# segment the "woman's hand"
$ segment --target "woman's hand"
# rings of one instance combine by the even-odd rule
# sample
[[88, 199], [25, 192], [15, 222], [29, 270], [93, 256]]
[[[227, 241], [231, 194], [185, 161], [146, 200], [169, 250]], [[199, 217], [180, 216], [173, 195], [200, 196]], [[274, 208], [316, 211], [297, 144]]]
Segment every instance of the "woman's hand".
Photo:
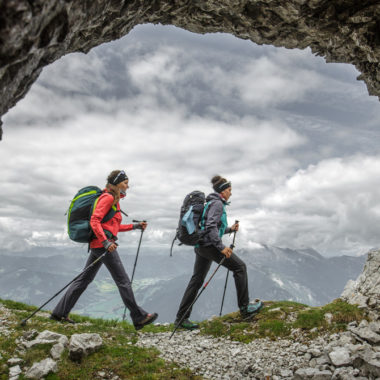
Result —
[[102, 243], [105, 249], [109, 252], [113, 252], [117, 248], [117, 244], [114, 242], [110, 240], [104, 240]]
[[114, 251], [117, 249], [117, 245], [114, 243], [113, 243], [109, 246], [108, 250], [109, 252], [113, 252]]
[[234, 223], [236, 224], [234, 224], [229, 228], [233, 231], [238, 231], [239, 229], [239, 223]]
[[138, 229], [145, 230], [147, 226], [147, 222], [145, 221], [141, 221], [143, 222], [139, 222], [135, 224], [134, 225], [134, 229]]
[[226, 258], [229, 258], [232, 254], [233, 252], [231, 248], [229, 247], [225, 247], [221, 252], [222, 254], [226, 256]]

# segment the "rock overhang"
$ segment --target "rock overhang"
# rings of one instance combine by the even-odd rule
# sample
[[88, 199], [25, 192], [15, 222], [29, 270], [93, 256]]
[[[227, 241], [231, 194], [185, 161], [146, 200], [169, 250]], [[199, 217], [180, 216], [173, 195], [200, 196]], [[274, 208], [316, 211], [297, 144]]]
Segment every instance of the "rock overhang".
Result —
[[43, 67], [71, 52], [87, 52], [96, 46], [119, 38], [127, 34], [134, 26], [147, 23], [173, 25], [197, 33], [211, 33], [220, 32], [232, 34], [239, 38], [246, 39], [258, 44], [267, 44], [279, 47], [304, 49], [309, 46], [314, 54], [324, 57], [328, 62], [352, 63], [361, 73], [358, 78], [366, 83], [369, 94], [380, 97], [380, 5], [378, 0], [364, 0], [359, 3], [353, 0], [261, 0], [223, 0], [191, 1], [179, 0], [175, 2], [167, 0], [157, 1], [98, 0], [92, 1], [57, 0], [48, 2], [19, 0], [0, 2], [0, 117], [16, 104], [28, 91], [41, 72]]

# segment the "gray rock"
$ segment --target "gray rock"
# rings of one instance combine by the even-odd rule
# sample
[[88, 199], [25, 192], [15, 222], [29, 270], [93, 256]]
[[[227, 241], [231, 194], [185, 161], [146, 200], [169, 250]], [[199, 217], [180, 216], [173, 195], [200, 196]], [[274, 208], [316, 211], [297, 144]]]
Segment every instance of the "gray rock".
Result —
[[330, 359], [328, 355], [323, 355], [321, 356], [317, 358], [316, 359], [317, 366], [318, 365], [330, 364], [331, 363]]
[[24, 331], [23, 338], [27, 340], [31, 340], [35, 338], [38, 334], [38, 331], [34, 329], [30, 330], [29, 330], [25, 332]]
[[61, 343], [56, 343], [51, 349], [50, 354], [53, 359], [56, 360], [60, 359], [61, 356], [65, 349], [65, 346]]
[[360, 324], [359, 327], [355, 328], [356, 327], [348, 327], [348, 330], [361, 339], [371, 343], [376, 344], [380, 343], [380, 335], [374, 332], [369, 328], [365, 327], [360, 327]]
[[103, 345], [102, 339], [99, 334], [93, 333], [86, 333], [82, 334], [72, 334], [69, 344], [69, 355], [72, 360], [79, 361], [81, 360], [83, 356], [86, 356], [95, 351], [99, 349]]
[[9, 370], [9, 378], [17, 377], [22, 373], [21, 369], [19, 365], [18, 365], [11, 367]]
[[359, 375], [360, 371], [357, 369], [352, 368], [354, 367], [340, 367], [335, 370], [332, 377], [333, 380], [351, 380]]
[[58, 368], [57, 363], [50, 358], [48, 358], [36, 363], [34, 363], [32, 367], [26, 372], [25, 377], [29, 379], [40, 379], [46, 376], [50, 373], [53, 372], [57, 372]]
[[294, 379], [297, 380], [311, 379], [316, 380], [330, 380], [332, 376], [332, 372], [328, 370], [325, 370], [321, 371], [315, 368], [301, 368], [296, 371], [294, 375]]
[[280, 376], [283, 377], [293, 377], [293, 372], [291, 370], [287, 369], [284, 369], [280, 371]]
[[7, 361], [8, 365], [13, 366], [20, 364], [24, 361], [20, 358], [14, 357], [16, 358], [11, 358]]
[[349, 351], [345, 348], [336, 348], [335, 350], [329, 353], [329, 357], [333, 365], [337, 367], [346, 366], [348, 366], [351, 362], [351, 360]]
[[333, 317], [333, 314], [329, 313], [325, 313], [324, 316], [324, 318], [328, 325], [331, 325]]
[[374, 332], [378, 334], [380, 333], [380, 322], [370, 322], [369, 324], [369, 328]]
[[369, 376], [369, 375], [373, 377], [378, 378], [380, 377], [380, 361], [378, 360], [371, 360], [369, 361], [364, 363], [361, 367], [361, 371], [364, 375]]
[[51, 344], [60, 343], [67, 347], [68, 342], [68, 338], [65, 335], [49, 331], [50, 330], [45, 330], [37, 336], [34, 340], [30, 341], [26, 341], [23, 343], [26, 348], [30, 348], [37, 344]]
[[363, 308], [368, 309], [371, 317], [378, 320], [380, 308], [380, 274], [378, 270], [380, 266], [380, 250], [373, 250], [368, 253], [367, 261], [362, 272], [356, 281], [349, 281], [346, 286], [341, 296], [341, 298], [352, 304], [356, 304]]

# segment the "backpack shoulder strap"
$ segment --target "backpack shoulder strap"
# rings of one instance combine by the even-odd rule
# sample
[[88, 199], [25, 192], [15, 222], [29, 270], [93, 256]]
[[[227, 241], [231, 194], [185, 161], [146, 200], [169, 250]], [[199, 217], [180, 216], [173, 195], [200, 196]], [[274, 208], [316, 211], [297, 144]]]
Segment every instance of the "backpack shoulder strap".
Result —
[[205, 220], [206, 212], [208, 208], [212, 201], [213, 200], [209, 201], [205, 204], [201, 219], [201, 230], [204, 230], [205, 228]]
[[[108, 221], [113, 218], [113, 217], [117, 212], [121, 212], [117, 209], [116, 205], [112, 205], [110, 209], [107, 213], [102, 220], [102, 223], [104, 223]], [[95, 200], [92, 210], [91, 214], [93, 213], [96, 208], [97, 204], [101, 197], [108, 196], [108, 195], [111, 196], [113, 195], [106, 192], [104, 190], [101, 195]]]

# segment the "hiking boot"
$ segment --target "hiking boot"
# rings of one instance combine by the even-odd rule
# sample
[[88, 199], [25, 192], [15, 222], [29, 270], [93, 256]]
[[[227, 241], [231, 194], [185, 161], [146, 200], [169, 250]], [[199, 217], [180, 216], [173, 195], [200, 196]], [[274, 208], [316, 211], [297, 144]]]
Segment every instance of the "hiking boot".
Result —
[[154, 314], [147, 314], [145, 318], [142, 321], [135, 324], [134, 325], [135, 329], [138, 330], [142, 329], [145, 326], [152, 323], [157, 319], [158, 315], [157, 313], [152, 313]]
[[76, 322], [71, 319], [67, 317], [60, 317], [56, 315], [52, 314], [51, 314], [49, 318], [56, 321], [63, 323], [68, 323], [75, 324]]
[[241, 316], [244, 320], [247, 320], [251, 318], [258, 313], [263, 306], [263, 303], [259, 300], [255, 300], [255, 302], [251, 302], [247, 305], [240, 308], [240, 312]]
[[197, 329], [199, 328], [199, 324], [196, 323], [189, 320], [190, 319], [184, 319], [179, 325], [180, 320], [176, 320], [175, 322], [175, 326], [181, 327], [188, 330], [192, 330]]

